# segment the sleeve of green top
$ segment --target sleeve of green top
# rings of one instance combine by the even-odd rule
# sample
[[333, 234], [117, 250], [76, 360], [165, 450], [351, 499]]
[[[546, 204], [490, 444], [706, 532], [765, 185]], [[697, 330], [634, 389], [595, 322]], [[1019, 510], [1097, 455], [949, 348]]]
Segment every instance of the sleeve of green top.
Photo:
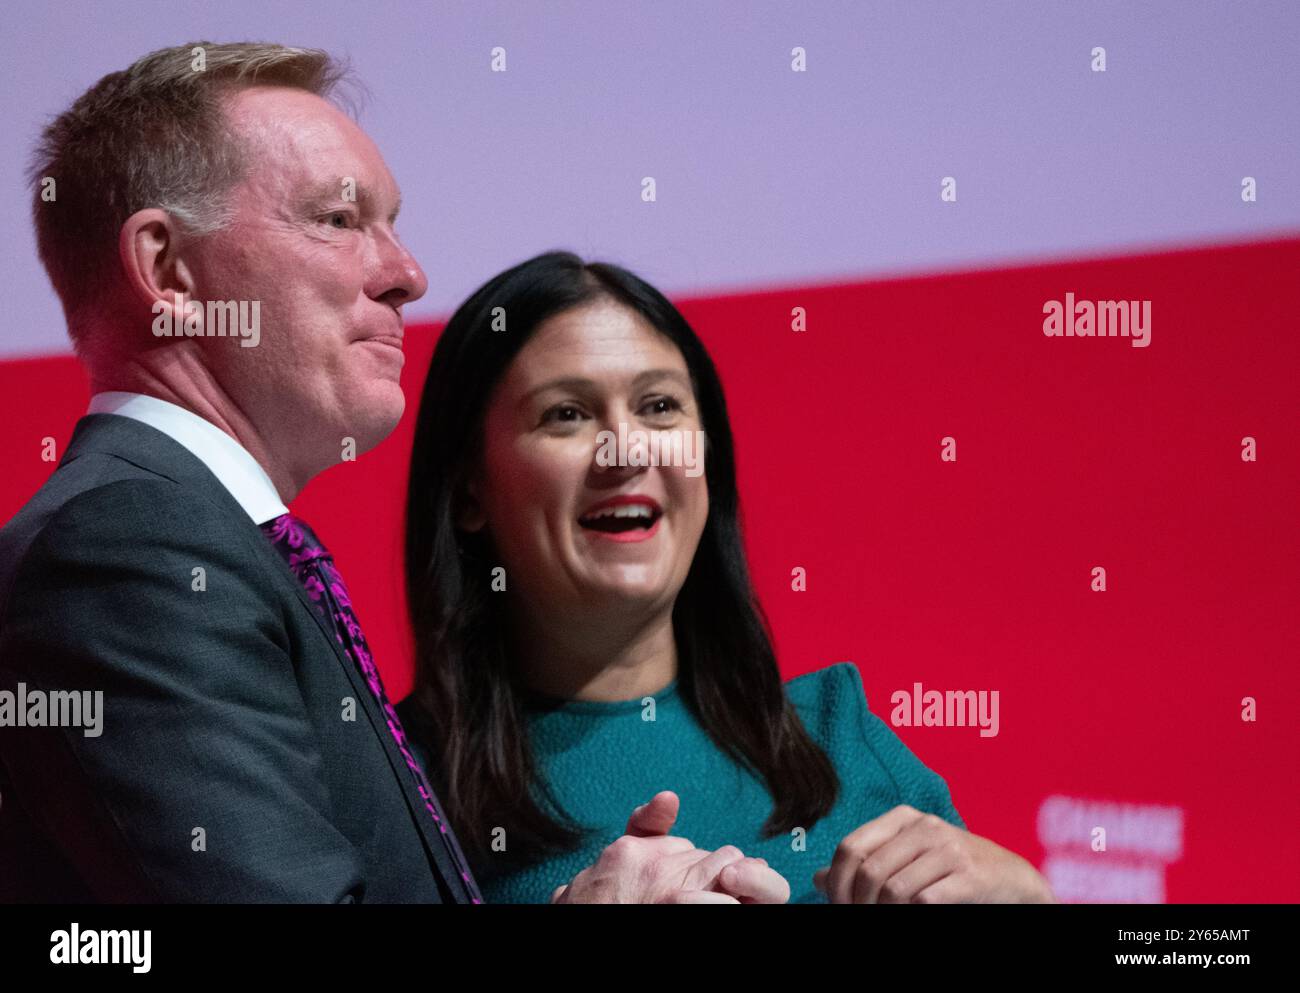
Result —
[[925, 765], [904, 743], [888, 725], [870, 710], [858, 669], [852, 663], [836, 666], [845, 682], [844, 698], [855, 711], [865, 744], [886, 768], [898, 788], [900, 802], [921, 811], [932, 813], [965, 830], [966, 824], [955, 808], [946, 782], [940, 775]]

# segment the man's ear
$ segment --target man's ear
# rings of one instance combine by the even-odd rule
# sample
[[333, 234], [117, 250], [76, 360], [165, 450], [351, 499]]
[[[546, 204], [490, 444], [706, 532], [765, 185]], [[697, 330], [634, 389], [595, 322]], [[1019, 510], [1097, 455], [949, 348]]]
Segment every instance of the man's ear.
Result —
[[180, 256], [181, 236], [180, 227], [171, 215], [159, 208], [148, 208], [137, 212], [125, 221], [119, 232], [119, 257], [130, 298], [150, 307], [155, 315], [169, 312], [173, 327], [182, 326], [186, 315], [177, 304], [177, 293], [193, 298], [194, 282], [189, 268]]

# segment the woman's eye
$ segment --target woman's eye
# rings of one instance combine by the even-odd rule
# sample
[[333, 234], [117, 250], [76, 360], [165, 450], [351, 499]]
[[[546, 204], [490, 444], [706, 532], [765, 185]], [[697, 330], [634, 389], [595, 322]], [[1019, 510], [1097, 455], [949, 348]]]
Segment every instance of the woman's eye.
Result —
[[682, 406], [676, 399], [672, 397], [665, 396], [656, 398], [648, 402], [643, 410], [653, 415], [663, 415], [673, 413], [681, 410]]
[[570, 405], [561, 405], [548, 410], [543, 416], [543, 423], [574, 423], [581, 417], [581, 411], [577, 408]]

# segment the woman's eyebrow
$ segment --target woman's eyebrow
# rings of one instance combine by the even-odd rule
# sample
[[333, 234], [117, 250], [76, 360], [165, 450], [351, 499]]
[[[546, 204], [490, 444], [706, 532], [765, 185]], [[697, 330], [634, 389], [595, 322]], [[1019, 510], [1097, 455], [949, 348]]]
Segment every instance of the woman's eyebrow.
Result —
[[[523, 398], [525, 403], [537, 395], [552, 389], [571, 390], [575, 392], [595, 392], [598, 387], [594, 381], [585, 377], [567, 376], [549, 380], [527, 391]], [[685, 386], [689, 386], [689, 378], [679, 370], [664, 368], [643, 371], [632, 378], [631, 387], [635, 389], [651, 382], [666, 378], [673, 379]]]
[[663, 368], [644, 371], [636, 376], [632, 382], [634, 388], [659, 379], [673, 379], [685, 386], [689, 386], [690, 382], [688, 375], [680, 370], [668, 368]]
[[592, 380], [582, 377], [568, 376], [549, 380], [527, 391], [521, 399], [521, 406], [525, 405], [540, 394], [552, 390], [568, 390], [576, 392], [594, 392], [595, 384]]

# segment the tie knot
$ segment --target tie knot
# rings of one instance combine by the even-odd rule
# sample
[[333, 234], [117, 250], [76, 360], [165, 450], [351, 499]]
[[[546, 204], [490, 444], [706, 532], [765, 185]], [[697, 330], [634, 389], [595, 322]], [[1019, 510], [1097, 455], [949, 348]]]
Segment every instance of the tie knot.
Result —
[[262, 531], [276, 548], [286, 559], [291, 567], [310, 560], [332, 558], [328, 550], [305, 521], [291, 513], [286, 513], [259, 526]]

